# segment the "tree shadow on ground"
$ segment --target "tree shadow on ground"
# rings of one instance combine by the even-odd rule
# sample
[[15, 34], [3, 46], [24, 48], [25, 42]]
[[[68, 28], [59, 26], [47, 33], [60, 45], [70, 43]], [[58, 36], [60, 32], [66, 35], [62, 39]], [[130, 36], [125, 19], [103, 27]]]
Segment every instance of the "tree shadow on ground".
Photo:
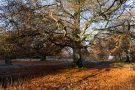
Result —
[[[93, 73], [89, 73], [80, 79], [79, 79], [73, 83], [72, 84], [68, 82], [62, 82], [58, 83], [55, 87], [51, 86], [53, 87], [48, 87], [48, 89], [56, 89], [54, 90], [64, 89], [68, 90], [69, 89], [79, 87], [81, 85], [83, 85], [81, 84], [85, 81], [90, 82], [88, 81], [90, 77], [91, 78], [96, 78], [94, 77], [101, 75], [99, 74], [107, 72], [109, 71], [113, 68], [119, 68], [123, 67], [119, 65], [115, 66], [113, 65], [118, 62], [112, 61], [102, 61], [98, 62], [84, 61], [83, 63], [86, 68], [85, 69], [87, 70], [92, 69], [97, 71]], [[135, 77], [133, 77], [133, 81], [131, 78], [132, 81], [130, 82], [126, 82], [119, 85], [119, 84], [115, 86], [112, 87], [117, 89], [113, 89], [116, 90], [125, 90], [125, 88], [121, 88], [124, 86], [126, 86], [126, 89], [127, 90], [135, 90], [130, 88], [132, 88], [134, 87], [134, 83], [135, 83], [134, 81]], [[93, 90], [92, 87], [91, 90]], [[77, 73], [76, 71], [75, 73]], [[129, 89], [127, 89], [128, 87]], [[130, 87], [129, 86], [130, 84]]]
[[[72, 66], [72, 62], [57, 62], [53, 61], [55, 62], [50, 62], [50, 64], [45, 64], [43, 62], [39, 62], [37, 63], [42, 63], [44, 64], [41, 65], [32, 65], [19, 68], [8, 68], [4, 70], [6, 71], [0, 72], [0, 83], [3, 88], [7, 88], [10, 84], [11, 86], [14, 85], [16, 83], [20, 84], [24, 84], [23, 83], [28, 81], [34, 78], [43, 77], [41, 76], [50, 75], [54, 75], [60, 73], [64, 70], [66, 69], [70, 69], [74, 68]], [[114, 65], [112, 64], [116, 63], [112, 61], [94, 62], [88, 61], [84, 61], [84, 66], [88, 69], [98, 69], [100, 71], [105, 70], [109, 71], [112, 68], [116, 68], [112, 66]], [[102, 73], [100, 72], [94, 74], [90, 75], [89, 75], [83, 78], [77, 82], [75, 83], [80, 83], [81, 81], [86, 79], [90, 77], [94, 77], [96, 75]], [[1, 68], [0, 71], [2, 71]], [[65, 83], [64, 85], [66, 85]], [[57, 88], [59, 88], [58, 86]]]
[[[7, 88], [10, 84], [11, 86], [14, 85], [16, 83], [21, 84], [26, 81], [27, 83], [27, 81], [32, 79], [35, 78], [41, 77], [49, 74], [54, 74], [54, 75], [61, 72], [64, 69], [71, 68], [69, 64], [71, 63], [64, 63], [66, 62], [62, 63], [64, 62], [60, 63], [56, 62], [56, 63], [57, 64], [46, 65], [48, 64], [37, 65], [23, 66], [24, 67], [14, 68], [4, 68], [4, 71], [3, 68], [0, 68], [0, 84], [3, 88]], [[55, 63], [55, 62], [51, 62], [54, 63]]]
[[112, 65], [116, 62], [114, 61], [104, 61], [94, 62], [88, 61], [84, 61], [84, 66], [86, 66], [87, 68], [91, 68], [94, 69], [92, 68], [97, 69], [112, 68], [114, 65]]

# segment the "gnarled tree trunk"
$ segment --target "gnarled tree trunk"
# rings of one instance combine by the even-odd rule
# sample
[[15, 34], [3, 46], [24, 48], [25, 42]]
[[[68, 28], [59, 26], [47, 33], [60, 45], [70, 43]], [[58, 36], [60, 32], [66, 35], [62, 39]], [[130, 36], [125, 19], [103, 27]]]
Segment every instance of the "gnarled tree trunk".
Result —
[[81, 52], [81, 48], [73, 48], [73, 64], [78, 67], [80, 68], [83, 67], [82, 60]]

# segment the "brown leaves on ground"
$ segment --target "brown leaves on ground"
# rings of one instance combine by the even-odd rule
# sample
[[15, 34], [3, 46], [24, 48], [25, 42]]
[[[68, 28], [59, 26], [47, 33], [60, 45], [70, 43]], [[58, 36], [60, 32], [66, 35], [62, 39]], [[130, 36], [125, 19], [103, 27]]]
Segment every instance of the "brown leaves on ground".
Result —
[[[64, 70], [60, 73], [52, 75], [51, 74], [49, 75], [44, 76], [44, 77], [32, 79], [32, 80], [28, 82], [30, 83], [26, 85], [26, 87], [31, 88], [37, 88], [42, 89], [40, 88], [49, 89], [66, 89], [83, 90], [85, 89], [90, 90], [116, 90], [116, 88], [119, 89], [126, 90], [130, 90], [134, 88], [133, 85], [128, 85], [124, 88], [122, 87], [126, 85], [125, 83], [129, 82], [132, 78], [134, 75], [135, 77], [135, 71], [130, 70], [126, 68], [120, 68], [102, 69], [103, 70], [97, 69], [86, 69], [82, 70], [78, 69], [73, 68], [75, 69], [68, 69]], [[128, 83], [131, 84], [133, 83]]]
[[[50, 64], [53, 68], [46, 66], [42, 69], [40, 69], [47, 73], [45, 75], [38, 77], [25, 81], [22, 85], [13, 87], [8, 87], [9, 89], [10, 90], [10, 88], [15, 89], [15, 90], [19, 88], [19, 90], [21, 89], [22, 90], [135, 90], [134, 83], [135, 85], [135, 71], [128, 68], [122, 67], [117, 68], [111, 67], [105, 67], [101, 65], [92, 67], [80, 69], [76, 68], [69, 68], [71, 67], [64, 68], [62, 69], [63, 66], [58, 68], [57, 69], [57, 65], [56, 66], [53, 65], [55, 64]], [[48, 65], [50, 63], [48, 62], [47, 62]], [[54, 62], [49, 62], [51, 63], [53, 63]], [[56, 64], [58, 63], [54, 63]], [[35, 67], [34, 69], [36, 69]], [[31, 70], [33, 70], [32, 68]], [[58, 71], [55, 71], [56, 70]]]

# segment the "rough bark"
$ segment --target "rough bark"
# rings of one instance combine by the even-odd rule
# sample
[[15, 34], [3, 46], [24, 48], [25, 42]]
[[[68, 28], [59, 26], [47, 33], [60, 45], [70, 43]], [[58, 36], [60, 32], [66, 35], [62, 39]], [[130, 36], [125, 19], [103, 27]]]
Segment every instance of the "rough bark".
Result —
[[75, 29], [73, 31], [73, 37], [76, 38], [72, 41], [74, 41], [73, 44], [74, 42], [73, 47], [73, 64], [78, 67], [80, 68], [83, 67], [82, 61], [81, 50], [80, 45], [81, 47], [81, 38], [77, 35], [81, 33], [80, 26], [80, 20], [81, 6], [80, 0], [75, 0], [77, 6], [74, 14], [74, 23]]
[[73, 48], [73, 64], [78, 67], [80, 68], [83, 67], [82, 61], [81, 50], [80, 48]]

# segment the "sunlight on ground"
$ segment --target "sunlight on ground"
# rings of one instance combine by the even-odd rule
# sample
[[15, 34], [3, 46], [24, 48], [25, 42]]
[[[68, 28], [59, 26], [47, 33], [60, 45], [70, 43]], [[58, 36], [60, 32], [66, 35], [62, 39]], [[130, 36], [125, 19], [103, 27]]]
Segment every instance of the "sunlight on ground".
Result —
[[[45, 64], [50, 64], [50, 66], [52, 67], [47, 66], [43, 67], [32, 67], [32, 66], [26, 69], [30, 69], [28, 71], [26, 70], [22, 70], [22, 72], [29, 72], [31, 71], [40, 73], [45, 72], [46, 74], [39, 77], [35, 77], [32, 79], [30, 79], [18, 85], [8, 86], [7, 85], [7, 89], [12, 90], [49, 90], [47, 89], [56, 90], [95, 90], [135, 90], [134, 84], [135, 76], [135, 72], [134, 70], [127, 67], [116, 67], [118, 68], [112, 67], [106, 67], [99, 65], [93, 67], [83, 68], [84, 69], [72, 68], [68, 67], [66, 68], [62, 68], [66, 65], [62, 66], [58, 64], [60, 63], [46, 62], [41, 62]], [[27, 64], [30, 65], [31, 65], [30, 63], [34, 64], [33, 65], [37, 64], [35, 62], [27, 62]], [[40, 62], [37, 62], [38, 65], [41, 64]], [[57, 65], [55, 66], [51, 66], [52, 65]], [[26, 62], [22, 62], [24, 63], [22, 64], [26, 63]], [[33, 75], [32, 73], [31, 75]], [[2, 90], [1, 88], [0, 90]], [[58, 67], [59, 66], [61, 67]]]
[[81, 89], [79, 90], [85, 89], [89, 89], [93, 90], [100, 89], [104, 90], [107, 89], [113, 90], [112, 89], [115, 85], [119, 85], [126, 82], [131, 79], [131, 77], [135, 75], [135, 71], [132, 71], [128, 69], [124, 68], [118, 68], [120, 69], [113, 68], [115, 69], [111, 69], [97, 70], [92, 70], [86, 69], [87, 70], [82, 70], [74, 69], [61, 71], [63, 72], [58, 74], [52, 75], [48, 75], [41, 78], [34, 79], [28, 82], [31, 84], [25, 86], [32, 88], [36, 87], [39, 88], [45, 87], [49, 89], [51, 87], [53, 89], [59, 89], [66, 88], [70, 89], [72, 88], [76, 90]]

